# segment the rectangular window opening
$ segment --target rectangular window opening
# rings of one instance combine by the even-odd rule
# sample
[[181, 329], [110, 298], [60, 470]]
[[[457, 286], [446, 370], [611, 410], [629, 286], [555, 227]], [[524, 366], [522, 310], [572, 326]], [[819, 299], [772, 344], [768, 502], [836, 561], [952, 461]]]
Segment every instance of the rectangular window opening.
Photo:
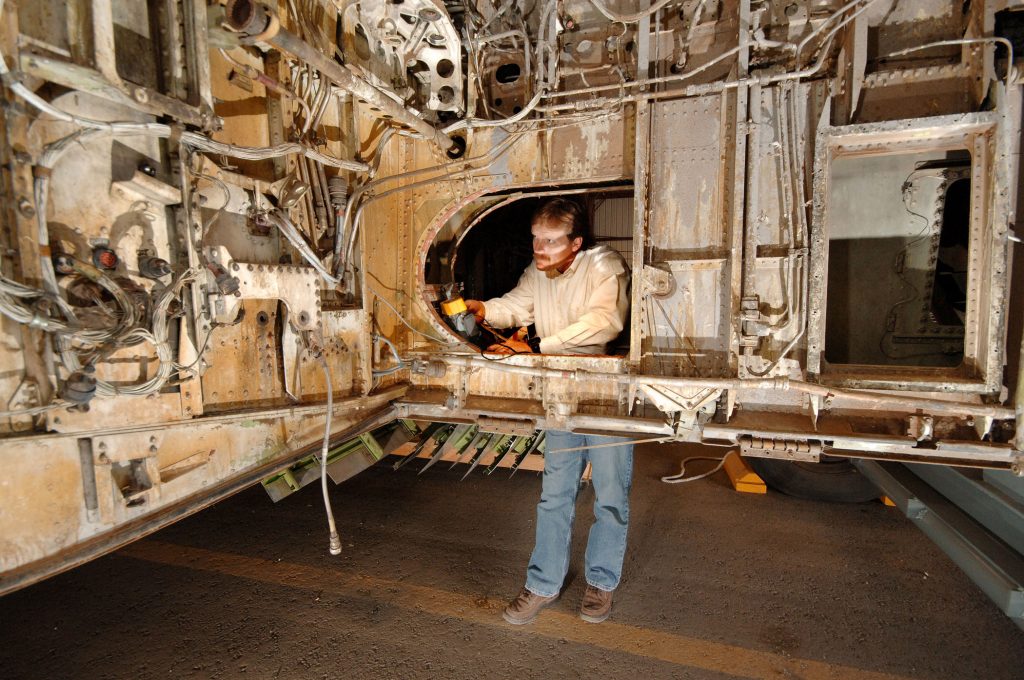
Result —
[[838, 157], [832, 163], [829, 196], [828, 268], [824, 358], [831, 364], [952, 368], [963, 364], [968, 282], [968, 256], [971, 208], [971, 155], [965, 150], [933, 150], [910, 153]]

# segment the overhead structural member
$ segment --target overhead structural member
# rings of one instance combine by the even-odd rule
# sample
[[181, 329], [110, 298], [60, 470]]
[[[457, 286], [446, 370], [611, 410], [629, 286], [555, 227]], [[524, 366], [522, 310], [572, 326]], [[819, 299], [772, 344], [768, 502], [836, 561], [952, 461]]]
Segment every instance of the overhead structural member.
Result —
[[395, 123], [407, 126], [437, 145], [444, 151], [452, 149], [455, 144], [453, 139], [352, 73], [342, 65], [329, 58], [294, 34], [281, 27], [278, 17], [266, 7], [252, 0], [229, 0], [226, 9], [226, 20], [231, 29], [255, 41], [267, 43], [314, 67], [337, 86], [380, 110], [382, 117], [390, 117]]

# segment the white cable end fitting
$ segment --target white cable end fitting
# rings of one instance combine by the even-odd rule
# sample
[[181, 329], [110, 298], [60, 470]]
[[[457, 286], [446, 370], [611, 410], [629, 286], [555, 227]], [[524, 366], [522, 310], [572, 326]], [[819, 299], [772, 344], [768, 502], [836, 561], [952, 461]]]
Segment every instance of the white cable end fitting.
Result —
[[335, 531], [330, 533], [330, 543], [329, 550], [330, 554], [336, 556], [341, 554], [342, 548], [339, 534]]

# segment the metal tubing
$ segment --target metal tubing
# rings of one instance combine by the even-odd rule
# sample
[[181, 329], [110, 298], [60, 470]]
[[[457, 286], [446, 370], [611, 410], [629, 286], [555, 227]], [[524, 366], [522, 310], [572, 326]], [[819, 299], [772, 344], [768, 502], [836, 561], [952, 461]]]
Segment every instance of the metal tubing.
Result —
[[[328, 225], [327, 219], [328, 211], [328, 201], [327, 196], [323, 191], [319, 176], [317, 169], [318, 165], [307, 159], [300, 159], [300, 162], [306, 162], [305, 173], [308, 180], [309, 189], [308, 194], [312, 196], [316, 222], [321, 228], [326, 229]], [[311, 225], [310, 232], [310, 240], [315, 249], [316, 243], [316, 228]]]
[[[854, 459], [869, 458], [920, 463], [924, 459], [937, 465], [969, 465], [977, 467], [1012, 468], [1018, 457], [1009, 445], [981, 445], [973, 442], [953, 441], [940, 441], [935, 449], [918, 449], [916, 440], [898, 436], [872, 435], [843, 435], [794, 429], [751, 429], [745, 426], [720, 425], [710, 423], [692, 430], [678, 430], [665, 419], [655, 419], [631, 416], [601, 416], [573, 414], [555, 423], [547, 422], [543, 416], [536, 416], [535, 426], [543, 430], [554, 427], [574, 431], [602, 431], [630, 435], [648, 435], [664, 440], [737, 444], [743, 436], [750, 436], [791, 441], [824, 440], [828, 442], [827, 455]], [[445, 421], [492, 417], [501, 419], [509, 414], [487, 409], [463, 409], [456, 412], [441, 404], [405, 401], [396, 403], [402, 418]]]
[[259, 36], [271, 45], [314, 67], [339, 87], [380, 110], [383, 115], [390, 116], [396, 122], [410, 127], [446, 151], [454, 145], [452, 139], [354, 75], [344, 67], [329, 58], [284, 28], [274, 28], [278, 23], [276, 18], [266, 12], [265, 18], [260, 17], [259, 6], [252, 0], [234, 0], [228, 4], [227, 13], [229, 25], [235, 30], [249, 36]]
[[371, 105], [380, 109], [383, 115], [390, 115], [396, 122], [409, 126], [445, 151], [453, 147], [454, 142], [449, 136], [435, 128], [393, 100], [383, 95], [371, 86], [353, 75], [346, 68], [327, 58], [294, 35], [282, 29], [278, 34], [269, 40], [270, 44], [311, 64], [339, 87]]
[[899, 396], [880, 392], [847, 390], [779, 377], [759, 379], [727, 378], [693, 378], [654, 376], [590, 371], [553, 369], [541, 366], [524, 366], [503, 362], [499, 363], [474, 356], [458, 355], [440, 355], [440, 359], [450, 365], [470, 369], [489, 369], [533, 377], [604, 381], [640, 385], [653, 385], [679, 389], [731, 389], [795, 391], [829, 400], [838, 399], [870, 404], [872, 409], [926, 410], [929, 414], [959, 416], [970, 415], [991, 417], [998, 419], [1012, 419], [1015, 414], [1014, 409], [1001, 406]]

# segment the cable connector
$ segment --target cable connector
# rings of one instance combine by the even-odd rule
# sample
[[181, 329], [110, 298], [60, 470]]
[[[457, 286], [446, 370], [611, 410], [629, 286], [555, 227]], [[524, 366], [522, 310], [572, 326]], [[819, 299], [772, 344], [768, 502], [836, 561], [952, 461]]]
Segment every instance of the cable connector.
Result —
[[342, 551], [342, 547], [339, 534], [335, 531], [332, 531], [330, 535], [330, 543], [329, 550], [330, 554], [335, 556], [340, 555]]

